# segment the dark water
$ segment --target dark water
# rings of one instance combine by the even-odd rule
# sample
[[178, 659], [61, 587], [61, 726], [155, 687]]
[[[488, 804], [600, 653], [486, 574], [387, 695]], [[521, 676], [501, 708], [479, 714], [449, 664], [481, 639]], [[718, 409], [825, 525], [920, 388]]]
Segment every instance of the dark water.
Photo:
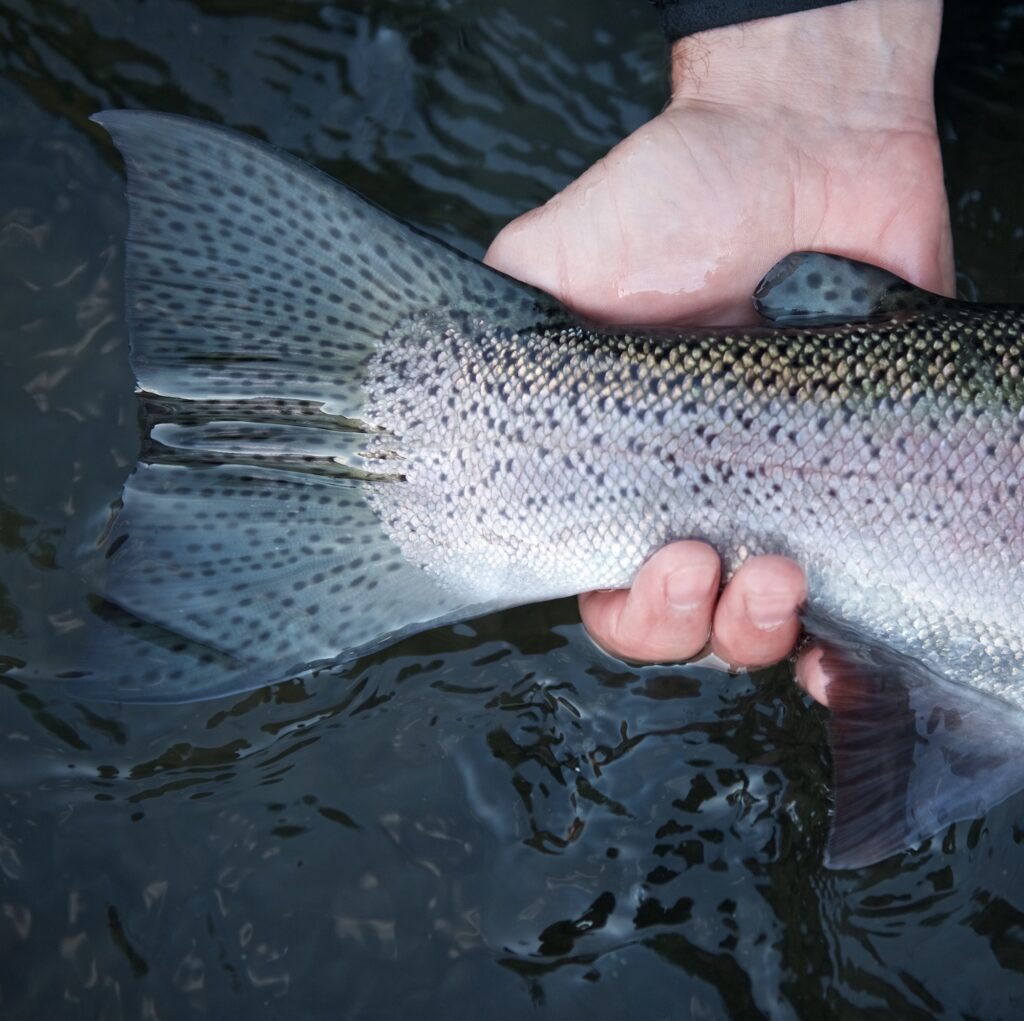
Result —
[[[1024, 805], [1021, 795], [973, 824], [959, 824], [916, 851], [856, 873], [826, 873], [820, 863], [827, 826], [829, 773], [823, 715], [799, 696], [785, 668], [739, 679], [687, 668], [630, 669], [595, 652], [566, 601], [425, 635], [334, 675], [202, 705], [155, 708], [76, 705], [53, 687], [0, 678], [0, 1013], [4, 1018], [367, 1017], [1016, 1018], [1024, 1013]], [[139, 439], [120, 302], [124, 211], [119, 164], [105, 136], [85, 119], [98, 108], [130, 106], [187, 113], [249, 130], [310, 160], [404, 217], [477, 255], [506, 220], [544, 199], [659, 108], [665, 96], [665, 53], [644, 4], [610, 0], [291, 2], [1, 2], [0, 30], [0, 664], [45, 661], [51, 635], [69, 625], [74, 586], [66, 567], [94, 533], [134, 461]], [[981, 299], [1024, 298], [1024, 12], [1018, 4], [963, 4], [949, 10], [938, 94], [963, 291]]]

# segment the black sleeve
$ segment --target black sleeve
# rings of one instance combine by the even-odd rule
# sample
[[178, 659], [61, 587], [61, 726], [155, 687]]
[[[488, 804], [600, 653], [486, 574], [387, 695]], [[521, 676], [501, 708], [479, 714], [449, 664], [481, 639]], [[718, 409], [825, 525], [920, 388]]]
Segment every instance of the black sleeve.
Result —
[[705, 30], [757, 19], [833, 5], [849, 0], [649, 0], [658, 10], [664, 32], [670, 41]]

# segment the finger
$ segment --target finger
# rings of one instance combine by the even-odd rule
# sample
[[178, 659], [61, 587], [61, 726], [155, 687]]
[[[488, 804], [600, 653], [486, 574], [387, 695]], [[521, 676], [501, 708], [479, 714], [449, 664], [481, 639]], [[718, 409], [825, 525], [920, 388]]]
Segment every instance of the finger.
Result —
[[623, 659], [652, 662], [685, 660], [697, 656], [707, 643], [720, 581], [720, 562], [714, 550], [703, 542], [685, 541], [671, 544], [653, 555], [641, 569], [629, 590], [593, 592], [580, 595], [580, 615], [591, 637], [605, 650]]
[[566, 298], [564, 282], [559, 279], [555, 265], [556, 253], [564, 253], [552, 200], [548, 204], [527, 212], [505, 226], [492, 242], [484, 257], [484, 263], [508, 275], [542, 289], [559, 298]]
[[744, 563], [723, 591], [715, 614], [712, 641], [713, 651], [727, 662], [735, 666], [748, 668], [775, 663], [789, 655], [794, 649], [800, 628], [797, 610], [806, 597], [806, 580], [802, 570], [795, 562], [779, 556], [760, 556]]
[[828, 706], [828, 696], [827, 692], [829, 680], [828, 676], [823, 667], [823, 652], [821, 648], [814, 646], [809, 649], [799, 657], [796, 667], [796, 677], [798, 682], [811, 697], [824, 706]]
[[[657, 117], [619, 145], [541, 207], [529, 211], [507, 225], [491, 243], [483, 262], [551, 294], [584, 318], [607, 325], [644, 323], [647, 327], [752, 322], [756, 318], [749, 296], [764, 267], [735, 266], [728, 242], [711, 257], [692, 238], [708, 237], [718, 222], [713, 210], [702, 210], [701, 226], [694, 226], [676, 187], [664, 187], [667, 171], [676, 172], [679, 163], [670, 156], [678, 145], [678, 130]], [[662, 186], [645, 188], [637, 182], [654, 180]]]

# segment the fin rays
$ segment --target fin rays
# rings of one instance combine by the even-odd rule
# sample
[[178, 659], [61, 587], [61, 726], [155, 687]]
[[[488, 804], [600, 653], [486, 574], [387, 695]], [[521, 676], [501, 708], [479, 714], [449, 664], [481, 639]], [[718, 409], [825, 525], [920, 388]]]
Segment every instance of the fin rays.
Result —
[[828, 678], [829, 726], [835, 776], [835, 807], [825, 863], [834, 868], [860, 868], [914, 845], [954, 822], [974, 818], [1024, 786], [1024, 768], [1018, 751], [1024, 741], [1024, 725], [1015, 711], [997, 699], [952, 682], [917, 662], [892, 650], [864, 642], [843, 625], [811, 611], [804, 622], [823, 650], [822, 666]]
[[392, 475], [369, 471], [363, 456], [372, 437], [374, 453], [387, 458], [386, 434], [368, 421], [367, 369], [382, 347], [404, 341], [398, 324], [416, 315], [471, 317], [523, 328], [568, 318], [559, 304], [400, 223], [325, 175], [245, 135], [178, 117], [129, 110], [96, 115], [124, 155], [128, 178], [127, 300], [132, 363], [143, 397], [150, 432], [144, 458], [130, 478], [102, 560], [85, 580], [108, 607], [106, 625], [76, 659], [77, 690], [86, 697], [185, 702], [245, 690], [446, 620], [482, 612], [491, 604], [432, 576], [405, 558], [374, 510], [375, 487], [403, 485], [400, 462]]

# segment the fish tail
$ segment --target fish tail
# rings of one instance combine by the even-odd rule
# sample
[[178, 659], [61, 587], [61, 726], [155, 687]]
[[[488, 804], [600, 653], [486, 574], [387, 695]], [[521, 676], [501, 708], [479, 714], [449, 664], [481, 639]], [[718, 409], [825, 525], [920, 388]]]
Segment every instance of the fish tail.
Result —
[[400, 463], [393, 472], [365, 470], [366, 438], [379, 435], [366, 388], [367, 373], [383, 346], [403, 342], [398, 323], [416, 314], [473, 316], [510, 325], [536, 323], [562, 312], [552, 300], [405, 226], [315, 169], [246, 136], [179, 117], [131, 111], [97, 114], [124, 157], [128, 177], [127, 304], [132, 365], [150, 418], [149, 438], [88, 577], [112, 638], [93, 642], [79, 655], [73, 679], [80, 694], [103, 699], [185, 702], [257, 687], [440, 622], [488, 609], [476, 596], [440, 580], [406, 559], [374, 511], [374, 491], [403, 484]]

